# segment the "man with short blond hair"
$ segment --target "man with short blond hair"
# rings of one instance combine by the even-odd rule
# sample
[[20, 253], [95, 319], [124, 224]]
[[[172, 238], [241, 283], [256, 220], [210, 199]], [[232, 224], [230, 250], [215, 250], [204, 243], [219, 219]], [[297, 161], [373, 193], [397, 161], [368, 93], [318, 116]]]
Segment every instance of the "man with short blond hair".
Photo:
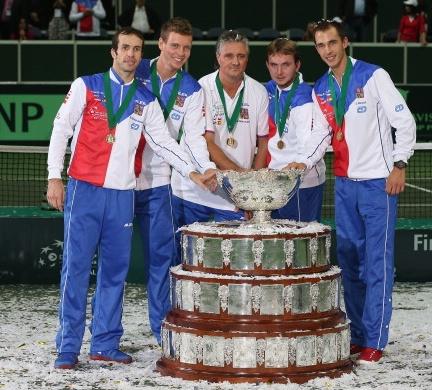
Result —
[[[175, 232], [179, 226], [176, 222], [176, 210], [173, 206], [172, 192], [179, 197], [183, 191], [198, 192], [199, 186], [187, 182], [183, 176], [175, 171], [171, 172], [170, 166], [148, 147], [141, 143], [136, 160], [137, 186], [135, 206], [135, 214], [139, 224], [148, 276], [147, 288], [148, 294], [150, 327], [159, 344], [161, 324], [170, 308], [169, 268], [178, 264], [180, 260], [176, 249]], [[163, 110], [166, 124], [172, 138], [177, 141], [197, 171], [209, 174], [215, 170], [215, 164], [209, 160], [206, 141], [203, 136], [205, 129], [205, 121], [203, 116], [204, 94], [200, 85], [189, 73], [182, 69], [190, 56], [192, 45], [192, 27], [189, 21], [183, 18], [175, 17], [164, 23], [158, 43], [160, 51], [159, 57], [151, 60], [143, 59], [137, 70], [136, 77], [150, 91], [156, 96]]]

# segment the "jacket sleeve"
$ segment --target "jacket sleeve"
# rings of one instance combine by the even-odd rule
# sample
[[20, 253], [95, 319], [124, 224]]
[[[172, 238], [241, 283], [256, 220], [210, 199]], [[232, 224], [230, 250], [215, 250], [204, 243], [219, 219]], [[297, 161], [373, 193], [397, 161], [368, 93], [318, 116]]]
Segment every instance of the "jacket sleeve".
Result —
[[402, 96], [396, 88], [389, 75], [385, 70], [380, 68], [374, 74], [375, 87], [384, 111], [392, 127], [396, 129], [395, 135], [397, 140], [394, 145], [393, 154], [394, 161], [402, 160], [407, 161], [411, 157], [416, 140], [416, 124], [413, 116]]
[[60, 178], [64, 167], [64, 159], [68, 141], [72, 136], [76, 125], [82, 116], [86, 103], [86, 88], [82, 79], [78, 78], [72, 83], [71, 87], [54, 120], [48, 154], [48, 179], [56, 178]]
[[257, 102], [257, 115], [258, 119], [257, 126], [257, 137], [268, 137], [269, 132], [268, 113], [268, 106], [269, 104], [267, 91], [263, 85], [258, 97]]
[[204, 105], [205, 103], [203, 90], [200, 87], [199, 91], [194, 92], [190, 97], [189, 104], [183, 122], [183, 130], [184, 136], [182, 142], [196, 168], [202, 173], [211, 168], [216, 168], [216, 165], [210, 161], [209, 154], [206, 141], [204, 137], [205, 129], [205, 110]]
[[305, 153], [306, 147], [308, 141], [311, 136], [312, 126], [313, 118], [312, 120], [313, 106], [313, 102], [308, 102], [298, 106], [294, 107], [291, 112], [294, 127], [293, 130], [295, 131], [297, 142], [297, 154], [292, 161], [296, 161], [297, 156], [301, 156]]
[[76, 2], [74, 1], [71, 6], [70, 12], [69, 15], [69, 20], [71, 23], [75, 23], [81, 19], [82, 19], [84, 15], [83, 12], [78, 12], [78, 7]]
[[312, 131], [308, 140], [305, 146], [305, 149], [303, 155], [298, 161], [306, 164], [307, 168], [309, 169], [317, 163], [324, 155], [328, 146], [331, 144], [332, 130], [322, 112], [317, 101], [315, 91], [313, 91], [312, 94], [313, 101], [312, 116]]
[[164, 117], [161, 109], [156, 99], [146, 106], [146, 111], [143, 125], [143, 133], [146, 141], [152, 149], [154, 153], [162, 158], [183, 176], [188, 177], [195, 169], [188, 156], [187, 153], [182, 150], [177, 142], [170, 135], [165, 123]]
[[211, 91], [206, 85], [206, 80], [208, 76], [205, 76], [199, 80], [199, 84], [201, 85], [204, 96], [205, 126], [205, 131], [209, 131], [215, 133], [215, 130], [212, 117], [212, 112], [211, 107], [213, 102], [212, 100], [212, 96]]
[[98, 0], [94, 7], [92, 8], [93, 10], [93, 15], [100, 20], [104, 19], [106, 16], [106, 12], [101, 1], [99, 0]]

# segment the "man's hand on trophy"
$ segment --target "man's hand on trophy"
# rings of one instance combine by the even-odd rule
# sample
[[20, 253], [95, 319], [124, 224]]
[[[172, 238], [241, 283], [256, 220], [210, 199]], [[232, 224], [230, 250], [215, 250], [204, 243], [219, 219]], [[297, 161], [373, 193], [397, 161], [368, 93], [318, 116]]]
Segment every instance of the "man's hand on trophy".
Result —
[[215, 169], [207, 169], [204, 174], [201, 174], [195, 171], [191, 172], [189, 176], [192, 181], [200, 187], [205, 190], [209, 190], [213, 192], [216, 190], [217, 185], [216, 174], [217, 170]]
[[253, 211], [246, 210], [242, 211], [244, 212], [244, 217], [246, 221], [251, 220], [253, 217]]
[[292, 162], [283, 168], [283, 170], [296, 169], [303, 170], [303, 171], [307, 168], [305, 163]]
[[216, 174], [216, 173], [220, 170], [211, 168], [212, 169], [208, 169], [204, 172], [203, 176], [206, 177], [204, 184], [206, 185], [207, 189], [211, 191], [212, 192], [216, 191], [218, 184]]

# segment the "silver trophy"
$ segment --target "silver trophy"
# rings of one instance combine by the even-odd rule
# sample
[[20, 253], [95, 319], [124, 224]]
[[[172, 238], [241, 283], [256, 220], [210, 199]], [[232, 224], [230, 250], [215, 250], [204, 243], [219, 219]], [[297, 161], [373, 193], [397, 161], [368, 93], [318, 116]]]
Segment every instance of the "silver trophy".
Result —
[[221, 171], [217, 173], [217, 179], [219, 186], [223, 188], [235, 205], [240, 209], [248, 211], [253, 211], [253, 218], [248, 222], [258, 224], [271, 222], [271, 211], [278, 209], [286, 205], [296, 192], [300, 184], [303, 171], [298, 169], [278, 170], [261, 169], [253, 171], [232, 171], [234, 170]]

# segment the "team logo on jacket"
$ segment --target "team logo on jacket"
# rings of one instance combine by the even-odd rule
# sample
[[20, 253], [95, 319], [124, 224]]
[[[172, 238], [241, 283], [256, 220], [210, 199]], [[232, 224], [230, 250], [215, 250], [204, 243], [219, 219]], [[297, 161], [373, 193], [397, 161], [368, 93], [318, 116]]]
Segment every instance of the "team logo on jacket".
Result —
[[218, 125], [216, 126], [221, 126], [223, 124], [223, 120], [221, 116], [218, 116], [213, 119], [213, 124]]
[[404, 105], [402, 104], [398, 104], [400, 105], [396, 105], [395, 108], [395, 112], [400, 112], [404, 109]]
[[316, 93], [317, 98], [318, 98], [324, 102], [326, 102], [330, 103], [332, 101], [331, 92], [328, 90], [320, 93]]
[[364, 98], [364, 92], [363, 88], [359, 87], [357, 88], [356, 89], [356, 98], [360, 99]]
[[179, 107], [183, 107], [185, 102], [186, 96], [178, 95], [177, 96], [175, 101], [175, 105]]
[[240, 114], [240, 118], [246, 120], [250, 119], [249, 118], [249, 115], [248, 108], [241, 108]]
[[135, 104], [133, 113], [139, 116], [142, 116], [144, 107], [142, 104], [137, 103], [138, 104]]

